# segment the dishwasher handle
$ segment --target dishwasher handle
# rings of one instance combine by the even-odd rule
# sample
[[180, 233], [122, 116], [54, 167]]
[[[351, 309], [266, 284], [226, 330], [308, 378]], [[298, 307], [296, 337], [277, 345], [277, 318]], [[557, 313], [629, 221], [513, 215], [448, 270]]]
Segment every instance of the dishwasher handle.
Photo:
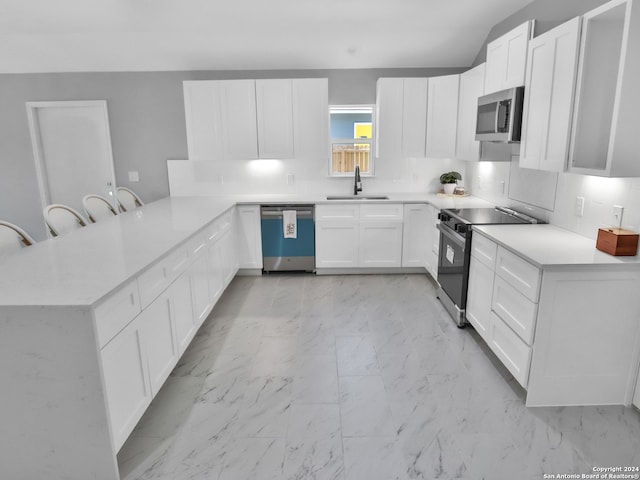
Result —
[[300, 209], [296, 208], [276, 207], [262, 207], [261, 212], [261, 218], [283, 218], [283, 210], [295, 210], [297, 218], [313, 218], [313, 213], [314, 213], [312, 208], [306, 208]]

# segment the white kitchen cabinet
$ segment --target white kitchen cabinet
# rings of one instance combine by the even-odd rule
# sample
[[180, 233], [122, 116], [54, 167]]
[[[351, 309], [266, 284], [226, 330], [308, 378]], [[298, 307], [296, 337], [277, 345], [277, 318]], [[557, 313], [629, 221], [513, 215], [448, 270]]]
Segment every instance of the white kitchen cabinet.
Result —
[[460, 76], [456, 74], [429, 78], [428, 89], [427, 125], [426, 134], [426, 157], [431, 158], [455, 158], [459, 87]]
[[428, 235], [425, 240], [429, 248], [427, 255], [427, 260], [426, 267], [428, 272], [430, 273], [434, 280], [437, 280], [438, 261], [439, 255], [440, 233], [438, 226], [439, 222], [438, 217], [439, 209], [431, 205], [428, 205], [429, 219]]
[[[144, 351], [147, 364], [152, 396], [155, 396], [177, 362], [179, 356], [175, 330], [175, 317], [172, 305], [174, 301], [173, 296], [173, 285], [162, 294], [140, 314], [140, 328]], [[179, 300], [182, 296], [174, 300]]]
[[102, 368], [109, 416], [114, 445], [117, 450], [121, 447], [152, 400], [152, 396], [147, 363], [143, 347], [141, 329], [143, 322], [139, 316], [130, 323], [100, 351]]
[[585, 14], [583, 18], [573, 123], [570, 151], [570, 173], [615, 177], [640, 177], [640, 163], [637, 156], [638, 144], [637, 120], [640, 109], [640, 94], [637, 87], [640, 82], [640, 8], [630, 0], [613, 0]]
[[236, 227], [238, 254], [238, 266], [242, 269], [262, 269], [263, 265], [260, 206], [258, 205], [242, 205], [236, 207]]
[[260, 158], [273, 158], [277, 159], [288, 158], [293, 158], [294, 143], [293, 134], [293, 124], [292, 81], [288, 79], [264, 79], [255, 81], [255, 89], [257, 122], [258, 154]]
[[211, 302], [215, 304], [222, 294], [224, 290], [224, 282], [223, 261], [221, 251], [221, 243], [218, 237], [216, 240], [212, 241], [207, 250], [207, 266], [209, 274], [208, 280], [209, 296]]
[[293, 126], [295, 158], [304, 159], [329, 159], [329, 125], [328, 78], [309, 78], [307, 79], [292, 79], [293, 111]]
[[478, 98], [484, 94], [485, 63], [483, 63], [461, 74], [460, 79], [456, 140], [456, 158], [460, 160], [471, 161], [478, 161], [480, 157], [480, 142], [475, 140], [476, 128]]
[[358, 205], [351, 205], [336, 204], [332, 205], [317, 205], [315, 229], [316, 235], [316, 268], [354, 268], [358, 266], [359, 238], [359, 217], [360, 211]]
[[[190, 276], [186, 273], [176, 280], [170, 288], [171, 306], [172, 318], [174, 322], [174, 327], [178, 352], [178, 356], [182, 355], [194, 337], [198, 328], [201, 324], [194, 313]], [[199, 262], [203, 263], [204, 258], [199, 258]]]
[[426, 267], [427, 263], [427, 257], [431, 247], [429, 240], [429, 231], [432, 227], [431, 216], [429, 205], [425, 204], [405, 204], [403, 216], [403, 230], [402, 267]]
[[255, 80], [223, 80], [219, 82], [220, 94], [220, 109], [223, 150], [224, 158], [234, 160], [254, 159], [258, 157], [258, 135], [256, 117], [256, 103]]
[[523, 125], [519, 164], [520, 168], [526, 168], [560, 172], [565, 170], [568, 158], [571, 120], [578, 56], [580, 25], [580, 18], [577, 17], [531, 40], [528, 48], [523, 115]]
[[494, 274], [494, 270], [481, 262], [477, 257], [472, 255], [470, 260], [469, 275], [469, 280], [467, 296], [466, 318], [488, 345], [490, 341], [491, 313], [491, 307], [493, 290]]
[[188, 156], [189, 160], [202, 161], [211, 161], [223, 158], [221, 121], [220, 94], [219, 81], [185, 81], [183, 85], [184, 95]]
[[192, 301], [192, 311], [196, 326], [200, 326], [209, 313], [212, 305], [212, 300], [209, 293], [209, 272], [206, 257], [208, 238], [206, 234], [201, 234], [196, 236], [195, 240], [190, 246], [190, 250], [192, 258], [192, 263], [187, 272], [190, 284]]
[[221, 226], [220, 242], [220, 260], [223, 283], [223, 287], [226, 288], [234, 277], [238, 270], [238, 252], [236, 244], [235, 223], [233, 211], [230, 211], [228, 217], [228, 223]]
[[359, 255], [358, 266], [366, 268], [375, 267], [401, 267], [402, 243], [403, 211], [403, 204], [375, 204], [373, 205], [360, 205], [359, 242]]
[[534, 20], [530, 20], [524, 23], [491, 42], [487, 44], [484, 93], [487, 94], [514, 87], [524, 85], [527, 56], [527, 45], [533, 33]]
[[634, 396], [633, 403], [636, 407], [640, 408], [640, 374], [639, 372], [635, 388], [635, 392]]
[[426, 154], [426, 129], [428, 84], [429, 78], [380, 78], [377, 83], [376, 120], [376, 156], [393, 160], [403, 158], [424, 158]]

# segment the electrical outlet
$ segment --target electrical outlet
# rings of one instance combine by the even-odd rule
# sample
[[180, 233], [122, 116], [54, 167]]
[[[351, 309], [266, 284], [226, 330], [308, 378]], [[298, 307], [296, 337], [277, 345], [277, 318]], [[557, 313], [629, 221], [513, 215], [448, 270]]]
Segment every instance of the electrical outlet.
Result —
[[623, 207], [618, 205], [614, 205], [612, 209], [611, 216], [611, 223], [613, 227], [620, 228], [622, 223], [623, 210], [624, 208]]
[[139, 172], [137, 171], [129, 171], [128, 173], [128, 177], [130, 182], [139, 182]]
[[295, 177], [294, 174], [290, 173], [288, 173], [286, 179], [287, 185], [293, 185], [295, 181]]
[[583, 197], [577, 196], [575, 202], [575, 209], [574, 214], [579, 217], [582, 217], [584, 213], [584, 206], [585, 198]]

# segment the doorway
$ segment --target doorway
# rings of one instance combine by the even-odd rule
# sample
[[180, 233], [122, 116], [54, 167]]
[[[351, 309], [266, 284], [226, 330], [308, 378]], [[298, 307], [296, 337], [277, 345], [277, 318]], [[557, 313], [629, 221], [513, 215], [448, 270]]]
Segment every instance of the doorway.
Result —
[[98, 194], [108, 199], [117, 208], [115, 193], [115, 176], [106, 100], [87, 101], [27, 102], [28, 116], [42, 208], [53, 203], [62, 203], [83, 213], [82, 198], [88, 194]]

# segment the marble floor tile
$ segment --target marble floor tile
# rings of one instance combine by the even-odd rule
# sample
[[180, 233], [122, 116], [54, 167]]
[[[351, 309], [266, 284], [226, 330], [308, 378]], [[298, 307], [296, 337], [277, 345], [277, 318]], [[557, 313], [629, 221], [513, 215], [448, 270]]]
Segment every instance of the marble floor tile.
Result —
[[373, 342], [369, 336], [341, 336], [336, 338], [336, 345], [338, 372], [340, 376], [357, 375], [372, 375], [379, 374], [379, 369], [377, 357]]
[[356, 437], [394, 435], [396, 431], [396, 425], [392, 418], [389, 403], [381, 376], [353, 376], [339, 377], [342, 430], [343, 436]]
[[382, 437], [343, 438], [346, 480], [405, 480], [410, 478], [396, 437]]
[[117, 456], [122, 480], [240, 480], [251, 479], [288, 480], [453, 479], [462, 480], [541, 479], [545, 473], [590, 473], [594, 466], [640, 465], [640, 413], [636, 408], [598, 407], [526, 408], [524, 391], [472, 328], [458, 329], [435, 296], [435, 283], [425, 275], [361, 275], [323, 276], [291, 274], [275, 274], [258, 277], [236, 277], [209, 316]]

